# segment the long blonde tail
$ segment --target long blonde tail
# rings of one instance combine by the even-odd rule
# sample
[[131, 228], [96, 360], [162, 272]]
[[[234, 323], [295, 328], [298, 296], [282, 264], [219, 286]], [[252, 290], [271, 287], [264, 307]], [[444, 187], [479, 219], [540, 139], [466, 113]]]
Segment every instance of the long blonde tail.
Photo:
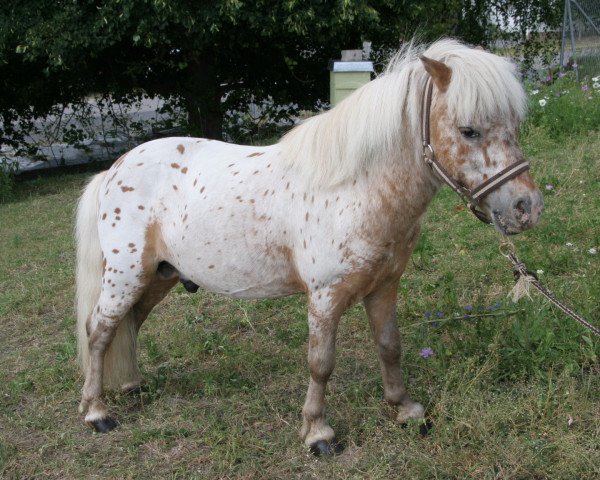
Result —
[[[79, 201], [76, 218], [75, 237], [77, 249], [76, 280], [76, 300], [77, 322], [76, 333], [78, 345], [78, 359], [84, 374], [87, 370], [89, 359], [88, 345], [89, 341], [86, 325], [100, 297], [102, 274], [102, 254], [98, 231], [99, 191], [107, 172], [103, 172], [93, 177], [86, 187]], [[134, 316], [131, 309], [120, 323], [115, 336], [105, 355], [104, 364], [104, 383], [108, 386], [116, 388], [138, 384], [140, 380], [140, 375], [136, 359], [137, 332]]]

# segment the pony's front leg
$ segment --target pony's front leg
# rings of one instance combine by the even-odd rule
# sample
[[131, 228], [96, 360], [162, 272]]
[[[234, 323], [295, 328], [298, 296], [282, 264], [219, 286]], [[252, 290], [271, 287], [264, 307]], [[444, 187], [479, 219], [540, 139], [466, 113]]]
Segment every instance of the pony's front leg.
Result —
[[321, 308], [311, 299], [309, 303], [309, 335], [308, 360], [311, 376], [303, 411], [303, 424], [301, 432], [301, 436], [313, 454], [332, 454], [337, 453], [341, 450], [335, 439], [334, 431], [328, 424], [325, 417], [325, 392], [327, 382], [334, 368], [335, 360], [335, 344], [337, 329], [341, 313]]
[[79, 408], [80, 413], [85, 414], [85, 422], [99, 432], [108, 432], [118, 425], [109, 415], [108, 411], [102, 400], [104, 359], [105, 353], [114, 337], [122, 315], [106, 315], [98, 306], [94, 311], [88, 324], [89, 352], [89, 359], [84, 386], [82, 392], [82, 398]]
[[364, 302], [373, 336], [376, 344], [381, 365], [385, 399], [392, 405], [397, 407], [397, 420], [402, 423], [412, 418], [418, 419], [424, 417], [424, 409], [422, 405], [411, 400], [406, 391], [402, 378], [400, 366], [400, 358], [401, 352], [400, 337], [396, 319], [396, 306], [398, 279], [385, 284], [379, 287], [365, 298]]

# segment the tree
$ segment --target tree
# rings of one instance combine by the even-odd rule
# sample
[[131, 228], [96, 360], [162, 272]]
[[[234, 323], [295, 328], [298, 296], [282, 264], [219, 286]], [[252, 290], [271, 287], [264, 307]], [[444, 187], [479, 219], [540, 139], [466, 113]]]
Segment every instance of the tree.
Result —
[[417, 24], [424, 39], [434, 38], [450, 33], [474, 43], [484, 43], [488, 18], [476, 16], [489, 9], [490, 0], [415, 1], [407, 0], [235, 0], [196, 1], [192, 0], [3, 0], [0, 7], [0, 142], [16, 145], [36, 117], [45, 115], [58, 103], [78, 103], [91, 93], [106, 94], [117, 100], [142, 93], [180, 99], [188, 114], [189, 134], [221, 139], [223, 110], [248, 103], [251, 95], [255, 98], [270, 96], [278, 103], [296, 102], [300, 108], [312, 108], [315, 100], [326, 96], [328, 78], [325, 68], [329, 59], [338, 57], [340, 48], [358, 48], [365, 38], [380, 46], [398, 47], [399, 38], [411, 38]]

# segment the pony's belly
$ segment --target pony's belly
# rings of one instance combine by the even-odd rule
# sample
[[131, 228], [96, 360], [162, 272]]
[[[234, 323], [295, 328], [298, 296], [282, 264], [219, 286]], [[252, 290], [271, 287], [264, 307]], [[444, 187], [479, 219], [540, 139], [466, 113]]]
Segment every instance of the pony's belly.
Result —
[[246, 249], [239, 245], [230, 245], [226, 243], [221, 243], [218, 249], [209, 249], [205, 248], [199, 253], [197, 249], [188, 247], [179, 251], [196, 252], [192, 254], [181, 254], [173, 263], [180, 272], [203, 289], [216, 293], [225, 294], [232, 297], [249, 299], [256, 298], [273, 298], [289, 295], [303, 291], [302, 285], [284, 256], [268, 255], [259, 253], [259, 249]]
[[283, 269], [269, 271], [263, 267], [251, 268], [244, 268], [240, 265], [232, 266], [225, 262], [218, 266], [215, 259], [210, 261], [214, 261], [206, 267], [198, 265], [191, 265], [181, 268], [182, 273], [200, 287], [211, 292], [224, 294], [236, 298], [270, 298], [281, 297], [301, 292], [301, 286], [293, 281], [293, 273]]

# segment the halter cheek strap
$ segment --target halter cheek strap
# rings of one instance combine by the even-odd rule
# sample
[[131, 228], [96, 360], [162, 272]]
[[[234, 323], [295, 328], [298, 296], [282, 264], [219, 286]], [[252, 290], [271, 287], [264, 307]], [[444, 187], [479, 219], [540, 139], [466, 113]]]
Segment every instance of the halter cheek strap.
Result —
[[425, 89], [423, 93], [422, 128], [423, 148], [423, 157], [425, 161], [438, 176], [445, 183], [457, 193], [476, 217], [483, 222], [489, 224], [493, 223], [492, 219], [481, 209], [480, 204], [483, 199], [493, 191], [512, 179], [529, 169], [529, 163], [525, 160], [519, 161], [502, 170], [479, 185], [475, 189], [470, 189], [463, 185], [450, 174], [437, 160], [433, 148], [430, 143], [430, 113], [432, 100], [433, 84], [431, 78], [428, 78]]

